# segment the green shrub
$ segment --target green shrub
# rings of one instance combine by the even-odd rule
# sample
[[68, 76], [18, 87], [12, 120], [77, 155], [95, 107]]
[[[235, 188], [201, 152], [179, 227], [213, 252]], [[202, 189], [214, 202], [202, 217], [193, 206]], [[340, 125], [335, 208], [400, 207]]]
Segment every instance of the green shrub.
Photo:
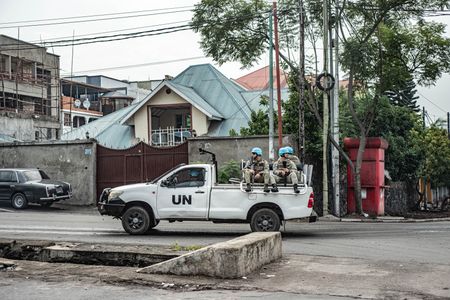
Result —
[[219, 183], [228, 183], [229, 179], [232, 178], [241, 178], [241, 176], [240, 163], [234, 160], [230, 160], [220, 167], [218, 173], [218, 177]]

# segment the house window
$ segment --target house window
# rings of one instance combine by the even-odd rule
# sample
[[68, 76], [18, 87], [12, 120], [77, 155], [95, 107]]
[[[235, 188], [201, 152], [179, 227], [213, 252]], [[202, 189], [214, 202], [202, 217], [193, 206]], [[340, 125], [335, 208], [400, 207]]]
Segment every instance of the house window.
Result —
[[85, 119], [84, 117], [76, 116], [73, 119], [73, 127], [76, 128], [80, 127], [84, 125], [85, 125]]
[[52, 137], [52, 129], [51, 128], [47, 128], [47, 140], [50, 140]]
[[70, 122], [71, 124], [70, 119], [70, 114], [66, 113], [64, 113], [64, 126], [69, 126], [71, 125]]
[[186, 113], [182, 114], [178, 114], [174, 117], [176, 117], [175, 122], [175, 127], [178, 128], [190, 128], [191, 126], [191, 118], [190, 114]]
[[37, 142], [40, 138], [40, 132], [39, 131], [35, 131], [35, 139]]
[[176, 122], [175, 127], [178, 128], [182, 128], [183, 126], [183, 115], [181, 114], [177, 114], [176, 117]]

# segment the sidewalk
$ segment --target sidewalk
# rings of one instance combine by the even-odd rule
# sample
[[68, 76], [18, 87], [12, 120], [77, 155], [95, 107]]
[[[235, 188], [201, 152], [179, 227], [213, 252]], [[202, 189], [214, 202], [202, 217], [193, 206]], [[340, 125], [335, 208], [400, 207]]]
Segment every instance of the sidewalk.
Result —
[[379, 216], [375, 218], [374, 217], [352, 216], [352, 215], [341, 217], [337, 217], [330, 214], [325, 216], [319, 217], [319, 221], [336, 222], [356, 222], [379, 223], [406, 223], [427, 222], [431, 222], [450, 221], [450, 217], [444, 217], [414, 218], [405, 217], [389, 216]]
[[[414, 262], [402, 263], [391, 261], [369, 261], [365, 259], [299, 255], [286, 255], [280, 261], [267, 265], [259, 270], [239, 279], [234, 280], [196, 276], [177, 276], [136, 273], [136, 268], [126, 267], [97, 266], [10, 260], [0, 259], [0, 265], [9, 266], [7, 270], [0, 273], [0, 278], [10, 278], [16, 281], [40, 280], [46, 282], [63, 282], [75, 280], [79, 282], [99, 282], [117, 286], [137, 285], [169, 290], [178, 293], [190, 291], [219, 290], [253, 291], [264, 292], [286, 292], [300, 295], [349, 297], [359, 299], [448, 299], [450, 295], [450, 284], [448, 280], [450, 276], [450, 265], [436, 264], [425, 264]], [[427, 284], [423, 285], [417, 285], [418, 278]]]

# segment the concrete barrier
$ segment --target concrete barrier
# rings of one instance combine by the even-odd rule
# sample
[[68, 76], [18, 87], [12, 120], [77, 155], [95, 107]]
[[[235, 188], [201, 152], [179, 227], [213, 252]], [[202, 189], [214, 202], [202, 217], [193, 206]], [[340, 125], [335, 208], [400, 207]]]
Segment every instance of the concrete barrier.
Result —
[[280, 258], [282, 254], [282, 245], [280, 232], [255, 232], [232, 240], [215, 244], [180, 256], [154, 265], [138, 269], [137, 272], [142, 273], [183, 275], [203, 275], [212, 277], [229, 278], [238, 278], [246, 275], [268, 263], [272, 262]]

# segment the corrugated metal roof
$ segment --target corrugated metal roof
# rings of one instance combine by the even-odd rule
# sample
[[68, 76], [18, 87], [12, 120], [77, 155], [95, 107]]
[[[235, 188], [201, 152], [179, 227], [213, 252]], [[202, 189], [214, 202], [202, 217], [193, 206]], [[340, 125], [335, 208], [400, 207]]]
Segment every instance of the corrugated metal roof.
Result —
[[67, 140], [86, 139], [86, 132], [88, 132], [90, 138], [95, 138], [98, 143], [107, 147], [117, 149], [129, 148], [133, 145], [135, 140], [134, 129], [128, 125], [121, 125], [120, 122], [136, 105], [131, 105], [121, 109], [98, 119], [80, 127], [76, 128], [69, 132], [62, 135], [61, 140]]
[[207, 102], [191, 88], [178, 84], [169, 81], [168, 84], [172, 89], [177, 90], [185, 96], [191, 101], [188, 102], [195, 102], [191, 104], [195, 105], [194, 106], [203, 108], [205, 110], [210, 114], [210, 118], [219, 120], [224, 118], [222, 114], [220, 113]]
[[[264, 90], [269, 88], [269, 81], [270, 77], [269, 72], [269, 66], [267, 66], [262, 68], [241, 77], [235, 80], [236, 82], [249, 90]], [[288, 76], [283, 70], [279, 70], [281, 71], [280, 76], [280, 86], [283, 88], [287, 88], [287, 80]], [[276, 74], [275, 70], [273, 74], [274, 88], [277, 88]]]
[[[134, 128], [125, 123], [129, 118], [164, 86], [169, 87], [204, 113], [212, 120], [208, 132], [207, 136], [228, 136], [231, 128], [239, 132], [241, 127], [247, 127], [251, 111], [261, 109], [259, 102], [262, 95], [268, 96], [269, 90], [257, 91], [247, 91], [236, 83], [222, 75], [219, 71], [208, 64], [190, 66], [171, 81], [164, 81], [150, 94], [142, 101], [108, 115], [63, 135], [62, 139], [68, 140], [79, 139], [85, 139], [86, 131], [101, 144], [108, 147], [118, 149], [131, 147], [135, 141]], [[288, 89], [282, 89], [282, 100], [287, 101], [289, 94]], [[276, 108], [276, 99], [274, 103]]]
[[[263, 90], [259, 91], [246, 91], [241, 93], [243, 97], [244, 97], [251, 108], [251, 109], [257, 111], [258, 109], [262, 109], [264, 108], [260, 106], [260, 100], [262, 96], [269, 98], [269, 90]], [[287, 101], [289, 98], [289, 90], [288, 88], [285, 88], [281, 89], [281, 98], [283, 102]], [[277, 106], [277, 94], [275, 89], [274, 92], [274, 99], [273, 99], [275, 109]]]
[[250, 109], [240, 92], [246, 91], [244, 89], [222, 74], [210, 64], [202, 64], [189, 67], [173, 79], [172, 82], [191, 88], [227, 119], [237, 113], [248, 120], [250, 119]]

